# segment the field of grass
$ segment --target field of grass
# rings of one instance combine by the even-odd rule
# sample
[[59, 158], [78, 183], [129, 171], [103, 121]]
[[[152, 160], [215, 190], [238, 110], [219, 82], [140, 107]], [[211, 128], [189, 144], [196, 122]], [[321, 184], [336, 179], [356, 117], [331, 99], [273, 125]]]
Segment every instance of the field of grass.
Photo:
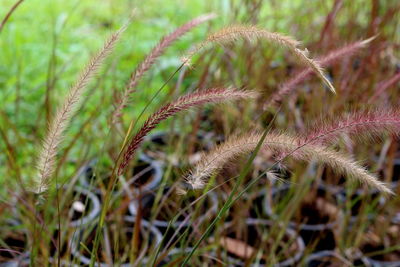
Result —
[[367, 266], [400, 266], [400, 144], [398, 140], [400, 129], [400, 4], [395, 1], [363, 0], [307, 1], [303, 0], [149, 1], [108, 0], [97, 1], [24, 0], [12, 11], [15, 0], [3, 0], [0, 9], [0, 133], [0, 266]]
[[[91, 101], [81, 109], [71, 129], [71, 136], [75, 135], [93, 112], [97, 111], [96, 118], [91, 125], [98, 135], [106, 131], [106, 116], [112, 109], [110, 98], [114, 95], [112, 88], [121, 89], [136, 65], [157, 41], [162, 36], [183, 23], [189, 18], [195, 17], [206, 10], [203, 1], [183, 1], [180, 7], [181, 12], [176, 12], [176, 2], [165, 3], [167, 8], [160, 10], [155, 9], [156, 2], [136, 9], [137, 4], [126, 1], [103, 1], [99, 4], [95, 1], [28, 1], [19, 6], [18, 11], [10, 20], [2, 32], [1, 45], [1, 79], [2, 117], [10, 121], [17, 128], [23, 129], [20, 134], [26, 143], [22, 151], [17, 149], [19, 164], [30, 165], [35, 164], [32, 160], [40, 140], [46, 129], [47, 119], [68, 91], [71, 84], [90, 56], [100, 47], [109, 33], [122, 25], [129, 17], [131, 13], [135, 12], [133, 20], [112, 57], [108, 59], [101, 71], [100, 79], [91, 85], [93, 94], [90, 95]], [[195, 30], [171, 47], [143, 83], [140, 92], [140, 97], [135, 97], [135, 108], [130, 106], [126, 114], [127, 120], [137, 116], [155, 91], [162, 85], [165, 76], [179, 65], [179, 56], [195, 39], [199, 40], [201, 34], [206, 32], [204, 28]], [[5, 1], [0, 14], [3, 18], [14, 1]], [[97, 148], [102, 144], [100, 138], [93, 138], [91, 145]], [[2, 168], [1, 182], [8, 171]], [[11, 126], [3, 123], [2, 127], [8, 128]], [[48, 92], [48, 102], [46, 98], [46, 92]], [[103, 106], [99, 111], [99, 105]]]

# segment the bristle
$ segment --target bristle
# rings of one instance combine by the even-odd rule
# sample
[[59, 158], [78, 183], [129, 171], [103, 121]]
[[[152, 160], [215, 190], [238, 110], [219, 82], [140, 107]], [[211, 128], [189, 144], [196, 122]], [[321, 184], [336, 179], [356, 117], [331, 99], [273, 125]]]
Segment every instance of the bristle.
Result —
[[171, 33], [163, 37], [155, 47], [151, 51], [132, 73], [124, 92], [122, 96], [119, 100], [113, 114], [113, 123], [116, 123], [124, 107], [128, 104], [130, 96], [134, 91], [138, 83], [143, 76], [151, 67], [155, 62], [164, 52], [174, 42], [198, 25], [212, 19], [217, 16], [214, 14], [205, 14], [194, 19], [181, 26]]
[[80, 100], [84, 90], [90, 80], [94, 75], [106, 58], [112, 51], [116, 43], [127, 26], [124, 26], [110, 37], [105, 43], [102, 49], [93, 57], [80, 76], [75, 84], [71, 88], [68, 96], [62, 106], [58, 110], [54, 118], [50, 123], [47, 135], [43, 142], [41, 151], [39, 155], [37, 165], [38, 173], [35, 177], [35, 188], [32, 190], [39, 193], [46, 191], [50, 182], [50, 179], [54, 171], [56, 156], [59, 146], [63, 139], [63, 135], [70, 121], [70, 119], [75, 112], [77, 105]]
[[338, 139], [342, 134], [346, 134], [354, 138], [372, 138], [381, 136], [387, 133], [394, 135], [399, 135], [400, 131], [400, 110], [386, 110], [378, 109], [380, 110], [354, 112], [349, 114], [328, 118], [325, 117], [313, 125], [306, 135], [306, 142], [315, 143], [332, 143]]
[[181, 111], [187, 110], [193, 107], [199, 106], [208, 103], [215, 103], [241, 99], [254, 98], [258, 95], [254, 92], [250, 91], [237, 90], [226, 88], [212, 88], [214, 89], [200, 90], [191, 94], [178, 98], [177, 100], [164, 106], [155, 113], [149, 117], [142, 127], [138, 132], [131, 140], [123, 156], [123, 159], [118, 169], [118, 175], [122, 174], [129, 162], [133, 157], [135, 152], [143, 141], [146, 135], [158, 125], [162, 121]]
[[208, 42], [231, 43], [240, 39], [246, 39], [250, 41], [257, 39], [265, 39], [283, 46], [298, 47], [301, 43], [293, 38], [279, 33], [266, 31], [267, 30], [257, 28], [256, 26], [249, 26], [237, 25], [235, 26], [230, 26], [222, 29], [208, 36], [206, 40]]
[[215, 43], [223, 44], [228, 43], [232, 43], [240, 39], [245, 39], [250, 41], [259, 39], [266, 40], [277, 45], [285, 47], [297, 57], [301, 63], [310, 68], [319, 76], [332, 92], [335, 92], [335, 88], [327, 78], [325, 77], [323, 68], [319, 64], [318, 62], [308, 57], [308, 50], [306, 49], [302, 50], [298, 48], [300, 42], [289, 36], [274, 32], [270, 32], [255, 26], [248, 26], [238, 25], [236, 26], [230, 26], [222, 29], [208, 36], [205, 41], [196, 46], [193, 50], [183, 57], [185, 64], [189, 64], [192, 57], [207, 46], [207, 45]]
[[393, 77], [386, 81], [384, 81], [378, 84], [375, 89], [375, 94], [374, 92], [373, 96], [368, 99], [368, 103], [374, 103], [374, 102], [379, 96], [383, 95], [386, 90], [392, 86], [396, 84], [400, 81], [400, 72], [396, 74]]
[[[269, 150], [280, 156], [279, 160], [288, 156], [301, 160], [309, 161], [314, 160], [329, 166], [334, 170], [348, 177], [357, 179], [359, 181], [377, 189], [386, 194], [392, 194], [391, 190], [384, 184], [349, 157], [322, 145], [306, 143], [303, 139], [286, 134], [270, 132], [266, 137], [262, 147], [264, 149]], [[254, 151], [263, 134], [255, 132], [238, 137], [231, 138], [227, 141], [210, 152], [204, 155], [191, 172], [185, 179], [188, 184], [195, 189], [200, 189], [207, 183], [207, 179], [215, 172], [222, 168], [225, 164], [240, 156], [246, 155]]]
[[[286, 82], [280, 86], [279, 90], [272, 94], [268, 101], [265, 103], [264, 108], [265, 109], [271, 105], [278, 103], [282, 100], [284, 96], [288, 95], [295, 89], [297, 85], [304, 81], [313, 74], [313, 68], [309, 68], [303, 71], [302, 71]], [[317, 61], [321, 66], [326, 66], [330, 65], [334, 63], [345, 56], [348, 57], [352, 55], [369, 44], [375, 37], [373, 37], [368, 39], [350, 44], [330, 52], [325, 56], [318, 58]]]
[[266, 176], [268, 180], [273, 181], [277, 181], [283, 183], [287, 183], [288, 181], [282, 178], [280, 173], [275, 170], [270, 170], [266, 172]]

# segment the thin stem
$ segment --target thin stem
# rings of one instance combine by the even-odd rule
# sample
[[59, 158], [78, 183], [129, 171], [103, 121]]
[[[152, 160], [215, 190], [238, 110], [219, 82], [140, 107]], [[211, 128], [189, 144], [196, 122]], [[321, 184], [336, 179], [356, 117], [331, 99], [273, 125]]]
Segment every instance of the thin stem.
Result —
[[196, 243], [181, 265], [181, 267], [187, 265], [190, 259], [199, 246], [202, 241], [209, 235], [212, 230], [214, 226], [225, 214], [229, 210], [232, 205], [238, 198], [233, 199], [234, 195], [238, 190], [248, 172], [250, 171], [251, 165], [255, 158], [258, 152], [261, 148], [264, 141], [270, 129], [266, 129], [255, 150], [250, 157], [246, 163], [245, 168], [241, 172], [237, 182], [234, 187], [227, 200], [221, 209], [218, 213], [216, 217], [212, 222], [207, 228], [205, 232]]
[[0, 25], [0, 34], [4, 26], [12, 14], [16, 9], [24, 0], [20, 0], [16, 2], [9, 11], [6, 15], [2, 21]]
[[169, 77], [164, 83], [152, 97], [150, 100], [142, 110], [141, 112], [135, 121], [135, 122], [132, 128], [134, 129], [136, 127], [137, 123], [143, 115], [144, 113], [150, 105], [156, 98], [163, 89], [175, 75], [175, 74], [181, 70], [184, 65], [184, 63], [183, 63], [175, 70], [173, 74], [169, 76]]
[[[112, 172], [110, 182], [107, 189], [105, 197], [104, 205], [102, 206], [101, 213], [99, 219], [99, 223], [97, 228], [94, 242], [94, 246], [92, 251], [91, 258], [90, 267], [93, 267], [95, 262], [95, 254], [94, 254], [97, 250], [99, 243], [100, 238], [101, 230], [104, 226], [105, 218], [108, 207], [109, 206], [110, 198], [109, 196], [116, 184], [117, 178], [116, 172], [118, 164], [125, 149], [129, 142], [126, 142], [121, 149], [119, 154], [115, 162], [115, 165]], [[149, 106], [163, 89], [173, 77], [185, 64], [181, 64], [181, 66], [175, 70], [175, 71], [167, 80], [158, 90], [144, 108], [136, 120], [134, 126], [131, 128], [133, 129], [137, 122], [141, 117]]]

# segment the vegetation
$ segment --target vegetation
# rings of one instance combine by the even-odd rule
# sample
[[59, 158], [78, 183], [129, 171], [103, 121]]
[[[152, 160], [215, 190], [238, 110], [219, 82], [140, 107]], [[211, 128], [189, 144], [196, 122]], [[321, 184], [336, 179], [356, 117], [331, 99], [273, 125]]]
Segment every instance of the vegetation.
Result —
[[6, 0], [0, 13], [0, 80], [2, 103], [0, 107], [0, 184], [0, 266], [159, 266], [343, 266], [400, 266], [400, 204], [399, 200], [400, 152], [398, 137], [400, 130], [400, 110], [398, 106], [400, 79], [400, 4], [393, 1], [323, 1], [305, 5], [305, 1], [162, 1], [148, 1], [146, 7], [127, 1], [16, 1]]

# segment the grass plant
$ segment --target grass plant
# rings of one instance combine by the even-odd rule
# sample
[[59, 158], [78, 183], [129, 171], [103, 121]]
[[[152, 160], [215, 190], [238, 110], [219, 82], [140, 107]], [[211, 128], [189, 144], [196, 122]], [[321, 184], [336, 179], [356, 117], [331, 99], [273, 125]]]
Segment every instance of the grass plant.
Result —
[[[0, 95], [3, 100], [0, 109], [0, 223], [0, 267], [3, 263], [21, 266], [214, 266], [277, 266], [286, 260], [304, 267], [318, 255], [333, 255], [350, 266], [365, 266], [376, 260], [400, 261], [395, 237], [399, 234], [400, 152], [398, 137], [400, 129], [399, 106], [399, 29], [400, 4], [389, 1], [324, 1], [311, 4], [302, 0], [286, 1], [229, 1], [224, 4], [214, 1], [150, 2], [145, 6], [136, 8], [134, 17], [124, 24], [134, 6], [130, 1], [62, 3], [57, 0], [45, 8], [47, 2], [6, 0], [0, 14]], [[110, 36], [99, 51], [89, 58], [88, 52], [99, 46], [107, 32]], [[319, 242], [328, 242], [329, 251], [319, 251]], [[160, 172], [163, 177], [154, 185], [150, 183]]]

